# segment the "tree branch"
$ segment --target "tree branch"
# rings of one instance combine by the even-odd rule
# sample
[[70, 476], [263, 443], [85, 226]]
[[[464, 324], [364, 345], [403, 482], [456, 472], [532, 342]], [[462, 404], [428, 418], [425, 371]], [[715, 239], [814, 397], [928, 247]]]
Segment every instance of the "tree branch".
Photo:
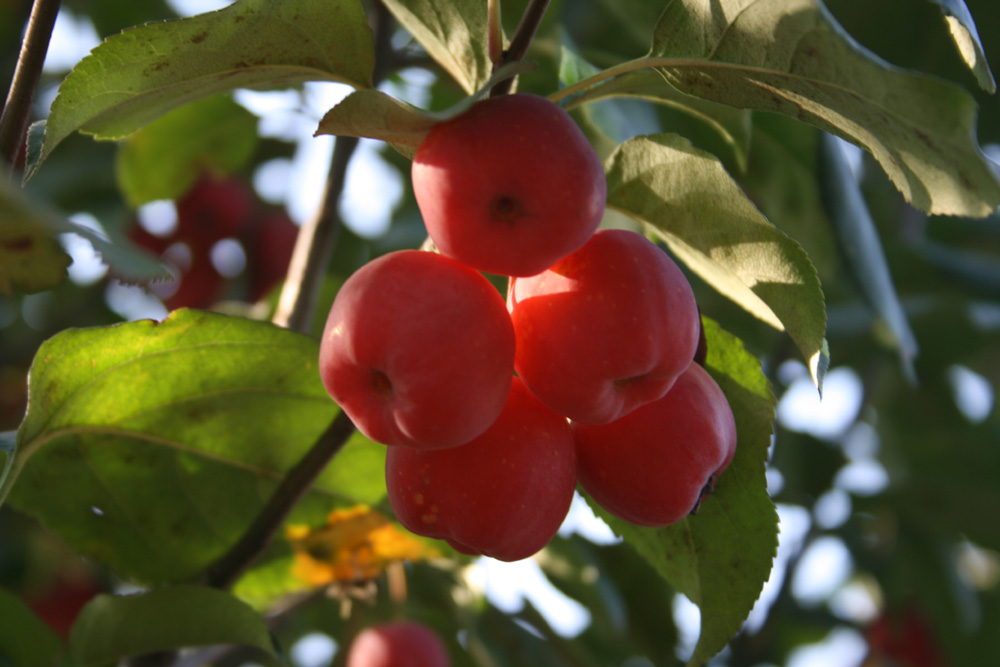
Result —
[[231, 587], [246, 570], [267, 550], [284, 521], [336, 453], [340, 451], [354, 431], [354, 425], [344, 412], [340, 412], [327, 429], [301, 460], [288, 472], [263, 509], [237, 543], [232, 546], [229, 551], [211, 565], [206, 571], [201, 584], [223, 589]]
[[31, 106], [43, 66], [54, 25], [60, 6], [60, 0], [35, 0], [31, 12], [10, 88], [0, 118], [0, 157], [9, 176], [12, 172], [25, 135], [30, 117]]
[[[304, 333], [310, 330], [315, 313], [318, 296], [342, 223], [338, 209], [349, 163], [359, 142], [357, 138], [340, 136], [336, 138], [330, 168], [321, 203], [314, 215], [300, 230], [287, 275], [272, 323]], [[375, 60], [372, 73], [372, 86], [377, 85], [397, 63], [391, 43], [391, 16], [380, 0], [372, 3]]]
[[342, 224], [338, 210], [338, 205], [343, 189], [349, 162], [358, 144], [358, 139], [351, 137], [336, 137], [330, 170], [320, 205], [311, 219], [300, 229], [287, 275], [272, 323], [306, 334], [311, 328], [317, 304], [318, 295]]
[[[512, 37], [508, 49], [504, 52], [502, 60], [498, 66], [523, 59], [549, 5], [549, 0], [530, 0]], [[494, 86], [490, 93], [491, 97], [507, 94], [511, 88], [515, 79], [511, 78], [503, 81]]]
[[[286, 281], [273, 322], [303, 333], [310, 331], [318, 294], [341, 226], [338, 208], [349, 162], [358, 142], [357, 138], [337, 137], [322, 202], [315, 216], [300, 231]], [[267, 550], [289, 514], [325, 468], [354, 432], [354, 425], [342, 410], [308, 452], [287, 474], [254, 521], [236, 544], [205, 571], [200, 583], [219, 588], [229, 588]], [[381, 2], [374, 2], [372, 12], [376, 56], [372, 76], [373, 86], [387, 74], [391, 56], [391, 17]]]

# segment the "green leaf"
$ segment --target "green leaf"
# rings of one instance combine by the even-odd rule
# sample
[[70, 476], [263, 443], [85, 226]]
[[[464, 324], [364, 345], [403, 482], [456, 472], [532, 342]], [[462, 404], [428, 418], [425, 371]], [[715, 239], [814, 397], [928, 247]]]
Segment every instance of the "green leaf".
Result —
[[591, 501], [595, 510], [614, 530], [639, 551], [669, 583], [700, 607], [701, 613], [701, 634], [689, 665], [702, 665], [722, 649], [741, 627], [769, 576], [777, 545], [778, 520], [775, 508], [767, 493], [765, 471], [776, 401], [758, 360], [744, 350], [740, 341], [722, 330], [714, 321], [703, 317], [708, 345], [707, 367], [726, 395], [735, 416], [738, 435], [738, 447], [733, 461], [720, 477], [715, 492], [703, 501], [698, 514], [671, 526], [658, 529], [639, 527], [612, 516]]
[[70, 222], [54, 211], [36, 201], [29, 200], [25, 194], [0, 178], [0, 292], [10, 294], [15, 286], [25, 292], [38, 292], [56, 287], [65, 280], [71, 259], [63, 250], [57, 238], [61, 233], [76, 233], [88, 240], [107, 263], [115, 276], [126, 282], [136, 283], [169, 277], [169, 272], [160, 262], [144, 252], [123, 243], [112, 243], [89, 228]]
[[481, 0], [455, 0], [448, 2], [440, 2], [436, 0], [385, 0], [384, 3], [399, 22], [422, 45], [429, 55], [449, 73], [468, 95], [482, 87], [491, 75], [492, 65], [487, 52], [488, 32], [487, 3]]
[[568, 33], [564, 30], [560, 30], [560, 51], [558, 77], [560, 86], [573, 85], [597, 73], [599, 69], [584, 58]]
[[964, 0], [930, 0], [939, 5], [949, 28], [954, 42], [963, 60], [973, 73], [981, 87], [991, 94], [996, 92], [996, 84], [988, 63], [985, 54], [974, 20]]
[[598, 100], [616, 97], [631, 97], [648, 100], [671, 108], [697, 119], [719, 135], [732, 151], [740, 170], [745, 170], [750, 147], [751, 129], [751, 112], [746, 109], [738, 109], [682, 93], [665, 81], [660, 73], [653, 71], [638, 71], [627, 73], [586, 91], [568, 104], [568, 108]]
[[168, 113], [128, 136], [120, 145], [116, 156], [115, 171], [118, 185], [130, 206], [135, 207], [159, 199], [177, 199], [189, 189], [200, 175], [207, 171], [219, 175], [227, 175], [243, 167], [252, 156], [257, 146], [257, 118], [229, 97], [221, 95], [186, 105]]
[[81, 61], [62, 84], [44, 128], [45, 136], [39, 151], [30, 153], [26, 180], [68, 134], [78, 130], [103, 139], [120, 139], [172, 109], [235, 88], [267, 88], [293, 85], [306, 81], [337, 81], [356, 87], [369, 86], [374, 56], [371, 32], [359, 0], [239, 0], [225, 9], [188, 18], [142, 25], [109, 38]]
[[64, 649], [61, 640], [20, 598], [5, 590], [0, 589], [0, 652], [0, 663], [7, 659], [10, 664], [19, 667], [52, 667]]
[[80, 667], [96, 667], [114, 664], [127, 657], [183, 648], [229, 644], [243, 645], [259, 649], [253, 657], [266, 665], [280, 666], [285, 664], [277, 653], [267, 627], [261, 615], [227, 592], [194, 585], [178, 585], [144, 593], [120, 596], [98, 595], [83, 609], [71, 633], [70, 649], [76, 665]]
[[598, 0], [586, 3], [586, 11], [582, 11], [577, 7], [560, 12], [559, 17], [591, 56], [591, 61], [600, 62], [598, 58], [609, 60], [619, 60], [633, 57], [647, 50], [654, 27], [665, 3], [661, 1], [639, 0]]
[[315, 134], [370, 138], [379, 139], [390, 143], [401, 153], [412, 159], [423, 137], [437, 123], [421, 110], [378, 90], [368, 89], [353, 92], [324, 115]]
[[[12, 472], [0, 487], [0, 500], [10, 490], [10, 504], [39, 518], [81, 553], [108, 564], [122, 575], [151, 583], [175, 582], [191, 578], [235, 542], [268, 499], [286, 470], [296, 463], [329, 424], [338, 410], [323, 387], [317, 371], [318, 341], [264, 322], [182, 309], [163, 322], [141, 321], [110, 327], [66, 330], [41, 345], [30, 371], [28, 412], [20, 429]], [[366, 461], [358, 471], [339, 468], [340, 460], [325, 470], [288, 521], [318, 525], [333, 506], [376, 502], [385, 495], [382, 467], [383, 447], [361, 440], [343, 461]]]
[[974, 139], [977, 109], [973, 98], [959, 87], [934, 78], [894, 68], [858, 45], [844, 32], [818, 0], [720, 0], [710, 12], [702, 0], [676, 0], [667, 5], [656, 30], [649, 58], [636, 62], [657, 67], [669, 83], [685, 93], [737, 107], [779, 112], [806, 121], [869, 150], [907, 200], [920, 209], [933, 213], [983, 217], [1000, 205], [1000, 184]]
[[747, 171], [739, 175], [739, 182], [744, 191], [751, 193], [755, 203], [770, 221], [804, 247], [817, 270], [821, 283], [824, 287], [828, 302], [832, 300], [830, 289], [836, 290], [842, 270], [842, 264], [820, 194], [820, 180], [817, 176], [818, 144], [821, 130], [778, 114], [753, 114], [753, 146]]
[[918, 352], [918, 345], [897, 294], [876, 228], [859, 186], [852, 174], [837, 138], [825, 133], [820, 137], [820, 166], [819, 175], [824, 202], [842, 253], [866, 300], [878, 316], [887, 326], [897, 349], [904, 371], [912, 382], [916, 381], [913, 362]]
[[4, 487], [5, 483], [13, 468], [14, 456], [16, 449], [17, 431], [5, 431], [0, 433], [0, 451], [3, 455], [3, 465], [0, 469], [0, 490]]
[[[578, 109], [574, 118], [602, 159], [611, 154], [618, 143], [627, 137], [618, 136], [621, 124], [620, 110], [611, 108], [607, 105]], [[565, 30], [561, 30], [559, 37], [560, 51], [558, 77], [560, 87], [570, 86], [595, 74], [600, 70], [581, 55], [571, 37]], [[567, 110], [573, 109], [571, 105], [565, 105]]]
[[11, 294], [15, 287], [27, 293], [39, 292], [58, 286], [67, 278], [67, 268], [72, 262], [46, 224], [47, 218], [36, 215], [22, 198], [15, 199], [8, 196], [14, 192], [0, 185], [0, 293]]
[[485, 97], [496, 83], [534, 68], [533, 64], [525, 62], [514, 62], [501, 67], [484, 85], [473, 94], [444, 110], [435, 112], [420, 109], [374, 89], [359, 90], [352, 93], [324, 115], [315, 134], [379, 139], [388, 142], [402, 154], [412, 158], [424, 137], [436, 123], [455, 117], [466, 111], [476, 102]]
[[821, 386], [828, 355], [825, 348], [826, 315], [822, 291], [815, 270], [801, 247], [765, 219], [713, 155], [693, 148], [687, 140], [675, 135], [656, 135], [628, 140], [610, 157], [607, 165], [608, 205], [645, 223], [686, 265], [716, 289], [768, 324], [786, 330], [807, 360], [817, 387]]

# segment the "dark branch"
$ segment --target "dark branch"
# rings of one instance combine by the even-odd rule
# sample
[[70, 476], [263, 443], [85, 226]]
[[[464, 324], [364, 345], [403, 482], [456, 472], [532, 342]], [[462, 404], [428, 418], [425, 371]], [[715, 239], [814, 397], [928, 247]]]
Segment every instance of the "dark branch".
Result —
[[30, 117], [31, 107], [60, 5], [60, 0], [35, 0], [30, 16], [9, 92], [0, 117], [0, 156], [9, 176], [12, 171], [24, 139]]
[[340, 412], [327, 429], [309, 451], [286, 475], [261, 512], [235, 545], [207, 569], [201, 584], [223, 589], [231, 587], [239, 578], [270, 546], [279, 528], [330, 461], [342, 448], [354, 431], [354, 425], [344, 412]]
[[[522, 60], [527, 52], [529, 46], [535, 35], [549, 5], [549, 0], [530, 0], [515, 31], [508, 48], [504, 53], [501, 65]], [[511, 88], [515, 79], [511, 78], [503, 81], [494, 86], [490, 93], [491, 97], [507, 94]]]

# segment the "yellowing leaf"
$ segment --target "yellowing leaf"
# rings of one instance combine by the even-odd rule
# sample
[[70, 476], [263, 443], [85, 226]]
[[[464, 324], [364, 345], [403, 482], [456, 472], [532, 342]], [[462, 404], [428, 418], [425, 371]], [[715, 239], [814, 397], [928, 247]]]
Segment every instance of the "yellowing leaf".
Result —
[[327, 525], [314, 529], [304, 526], [290, 526], [285, 533], [296, 553], [292, 571], [295, 576], [315, 587], [332, 583], [370, 579], [378, 575], [389, 564], [396, 561], [429, 559], [441, 556], [438, 551], [401, 530], [384, 516], [361, 504], [352, 508], [335, 510], [328, 515]]

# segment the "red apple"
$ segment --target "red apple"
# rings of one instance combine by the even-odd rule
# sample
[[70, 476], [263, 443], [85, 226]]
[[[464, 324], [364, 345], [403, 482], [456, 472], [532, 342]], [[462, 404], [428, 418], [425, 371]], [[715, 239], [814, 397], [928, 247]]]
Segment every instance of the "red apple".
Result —
[[698, 364], [692, 362], [665, 396], [634, 411], [620, 420], [604, 425], [573, 424], [576, 439], [579, 481], [592, 499], [612, 514], [635, 524], [645, 526], [665, 526], [681, 520], [697, 509], [704, 495], [713, 491], [717, 479], [729, 465], [735, 453], [737, 438], [734, 417], [724, 394], [708, 373]]
[[389, 501], [400, 524], [416, 534], [445, 540], [461, 553], [490, 556], [507, 562], [529, 557], [544, 547], [555, 534], [568, 512], [576, 485], [573, 434], [566, 420], [537, 401], [518, 378], [513, 378], [507, 402], [499, 418], [483, 435], [461, 447], [436, 451], [422, 451], [406, 448], [391, 448], [387, 454], [386, 475]]
[[367, 437], [388, 445], [402, 445], [430, 449], [459, 446], [479, 436], [494, 422], [504, 407], [513, 370], [514, 334], [501, 295], [481, 273], [441, 255], [405, 249], [376, 258], [354, 273], [338, 291], [327, 321], [320, 348], [319, 371], [329, 393]]
[[539, 96], [520, 94], [483, 99], [461, 115], [433, 127], [419, 146], [412, 165], [412, 186], [429, 235], [441, 252], [480, 270], [496, 274], [523, 276], [539, 273], [586, 242], [601, 220], [606, 200], [606, 184], [602, 164], [581, 130], [561, 107]]
[[402, 621], [368, 628], [359, 633], [352, 643], [347, 656], [346, 667], [450, 667], [450, 661], [447, 650], [439, 636], [427, 626], [413, 621]]
[[596, 424], [612, 422], [647, 402], [661, 398], [693, 359], [698, 342], [700, 323], [693, 291], [680, 269], [661, 249], [637, 233], [621, 230], [598, 231], [584, 246], [539, 275], [513, 279], [507, 301], [517, 337], [516, 371], [544, 404], [575, 421]]

